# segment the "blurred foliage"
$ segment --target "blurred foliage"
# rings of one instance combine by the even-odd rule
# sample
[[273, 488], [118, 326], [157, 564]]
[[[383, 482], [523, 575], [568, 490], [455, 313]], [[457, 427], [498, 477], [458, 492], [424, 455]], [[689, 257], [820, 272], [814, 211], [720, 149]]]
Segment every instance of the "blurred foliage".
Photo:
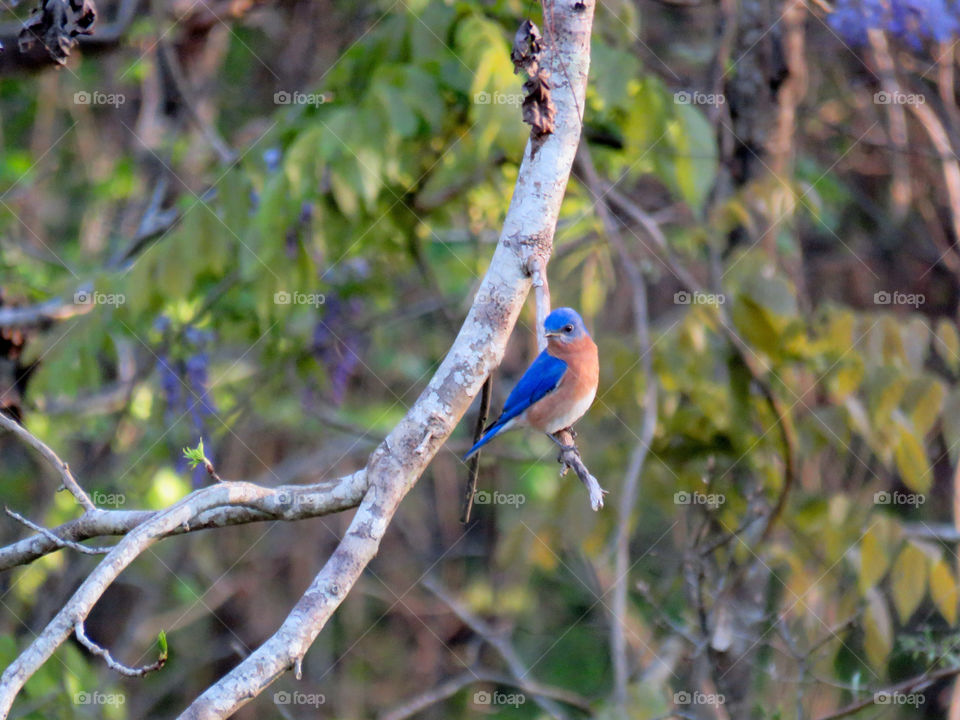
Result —
[[[183, 107], [171, 111], [155, 98], [163, 18], [144, 16], [130, 31], [130, 46], [104, 55], [77, 53], [67, 70], [6, 79], [0, 85], [0, 264], [4, 302], [26, 305], [88, 292], [95, 308], [29, 334], [23, 362], [37, 364], [23, 402], [27, 426], [64, 456], [101, 506], [124, 509], [165, 507], [208, 479], [202, 465], [191, 474], [181, 449], [198, 445], [224, 477], [286, 482], [288, 459], [331, 448], [300, 480], [334, 476], [356, 468], [422, 389], [447, 348], [489, 262], [527, 140], [508, 45], [527, 3], [425, 0], [406, 4], [324, 5], [326, 33], [288, 8], [267, 8], [220, 32], [213, 70], [188, 65], [201, 107], [238, 156], [220, 163]], [[954, 546], [937, 539], [932, 526], [950, 521], [950, 469], [960, 461], [960, 343], [952, 305], [935, 301], [936, 286], [884, 285], [866, 263], [823, 286], [812, 268], [805, 284], [756, 244], [730, 241], [737, 230], [760, 235], [758, 206], [783, 219], [785, 258], [824, 242], [835, 252], [871, 254], [870, 232], [856, 198], [878, 190], [838, 164], [844, 141], [803, 143], [791, 178], [721, 192], [726, 180], [716, 122], [678, 82], [702, 63], [705, 39], [688, 38], [686, 11], [644, 5], [671, 70], [640, 49], [638, 8], [623, 2], [598, 9], [584, 128], [599, 172], [641, 205], [664, 211], [663, 229], [677, 262], [713, 278], [711, 302], [678, 302], [679, 284], [637, 228], [623, 232], [651, 287], [654, 378], [641, 377], [627, 288], [586, 186], [572, 178], [558, 228], [551, 280], [554, 303], [581, 307], [602, 351], [598, 402], [577, 429], [588, 465], [609, 489], [612, 509], [642, 423], [645, 383], [658, 383], [658, 421], [633, 518], [628, 624], [640, 666], [673, 656], [670, 671], [637, 673], [628, 717], [659, 717], [702, 680], [693, 648], [673, 649], [678, 627], [704, 632], [684, 571], [696, 539], [736, 534], [710, 553], [708, 576], [760, 560], [772, 576], [769, 628], [782, 621], [811, 653], [807, 663], [834, 708], [889, 682], [959, 661], [948, 641], [956, 632], [958, 594]], [[442, 560], [449, 581], [474, 611], [502, 619], [537, 680], [592, 699], [600, 717], [614, 717], [605, 603], [616, 512], [590, 513], [578, 484], [558, 477], [550, 441], [521, 433], [498, 441], [482, 464], [481, 485], [522, 495], [522, 504], [477, 506], [477, 523], [466, 532], [455, 526], [470, 420], [407, 500], [381, 556], [307, 657], [305, 681], [338, 717], [365, 717], [464, 668], [443, 646], [468, 651], [452, 621], [427, 612], [417, 578]], [[146, 680], [120, 680], [69, 644], [26, 685], [20, 717], [155, 717], [175, 712], [277, 627], [344, 529], [343, 517], [278, 528], [253, 526], [166, 541], [123, 576], [140, 591], [101, 603], [124, 618], [109, 639], [135, 657], [166, 627], [172, 661]], [[77, 584], [92, 560], [62, 552], [5, 575], [0, 660], [8, 663]], [[5, 444], [0, 489], [7, 504], [50, 526], [75, 517], [76, 508], [14, 443]], [[796, 688], [779, 657], [754, 667], [759, 717], [795, 717]], [[796, 437], [797, 480], [774, 536], [760, 539], [752, 515], [775, 504], [787, 473], [781, 423]], [[527, 309], [497, 381], [496, 407], [535, 351], [532, 308]], [[163, 206], [179, 219], [124, 260], [160, 176], [168, 180]], [[728, 340], [724, 325], [741, 337], [789, 415], [779, 419]], [[472, 686], [443, 703], [437, 717], [469, 717], [477, 713]], [[285, 68], [284, 53], [333, 47], [301, 77]], [[483, 709], [494, 717], [537, 717], [531, 702]], [[90, 706], [73, 698], [93, 692], [121, 692], [128, 702]], [[120, 105], [77, 104], [76, 92], [121, 93]], [[815, 39], [829, 63], [839, 43], [824, 26]], [[274, 717], [270, 692], [243, 717]], [[400, 647], [409, 648], [416, 668], [395, 661]], [[837, 88], [819, 88], [823, 107], [836, 100]], [[890, 264], [910, 260], [906, 238]], [[809, 710], [825, 708], [820, 694], [809, 693]], [[867, 295], [834, 291], [866, 283]]]

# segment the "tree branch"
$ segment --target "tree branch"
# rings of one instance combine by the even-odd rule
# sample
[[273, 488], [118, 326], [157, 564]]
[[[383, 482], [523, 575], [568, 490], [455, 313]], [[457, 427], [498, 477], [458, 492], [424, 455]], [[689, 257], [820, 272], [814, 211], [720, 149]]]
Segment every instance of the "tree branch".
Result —
[[615, 552], [614, 584], [612, 588], [610, 633], [612, 662], [614, 669], [614, 701], [621, 713], [626, 713], [629, 675], [629, 662], [626, 636], [627, 594], [629, 567], [630, 522], [633, 512], [645, 463], [656, 428], [658, 414], [656, 377], [653, 371], [646, 282], [639, 268], [628, 251], [621, 234], [620, 228], [610, 209], [607, 195], [602, 192], [598, 175], [587, 145], [580, 147], [578, 163], [601, 220], [607, 240], [611, 243], [630, 284], [634, 323], [640, 357], [641, 381], [645, 388], [643, 419], [640, 435], [631, 455], [621, 494], [618, 511]]
[[484, 668], [474, 668], [452, 677], [436, 686], [417, 694], [380, 716], [380, 720], [404, 720], [426, 710], [427, 708], [452, 696], [465, 687], [478, 682], [493, 683], [501, 685], [515, 687], [529, 694], [555, 699], [592, 714], [593, 710], [587, 699], [564, 689], [527, 682]]
[[[371, 456], [364, 471], [367, 491], [343, 539], [276, 633], [206, 691], [180, 717], [194, 719], [228, 717], [270, 685], [280, 674], [298, 665], [323, 627], [377, 552], [384, 533], [400, 503], [453, 430], [492, 370], [499, 364], [531, 283], [526, 269], [534, 257], [549, 259], [559, 212], [580, 134], [588, 70], [594, 1], [550, 7], [552, 40], [544, 59], [554, 81], [553, 100], [556, 107], [555, 132], [539, 140], [535, 154], [529, 141], [497, 248], [474, 303], [450, 351], [418, 400]], [[227, 483], [200, 490], [133, 529], [111, 550], [60, 611], [0, 677], [0, 716], [6, 717], [19, 690], [82, 620], [121, 571], [155, 541], [217, 509], [229, 506], [250, 507], [275, 493], [248, 483]]]
[[142, 677], [161, 668], [166, 664], [167, 656], [166, 652], [162, 652], [158, 660], [149, 665], [137, 667], [130, 667], [116, 661], [108, 650], [89, 639], [85, 632], [84, 623], [81, 619], [75, 624], [74, 631], [79, 642], [92, 653], [104, 659], [108, 667], [122, 675], [129, 677]]
[[71, 548], [81, 553], [94, 555], [101, 554], [105, 554], [110, 551], [111, 547], [94, 547], [86, 546], [76, 542], [61, 538], [48, 529], [31, 521], [7, 507], [4, 507], [6, 513], [15, 520], [45, 537], [58, 548]]
[[[271, 488], [261, 488], [264, 494], [240, 506], [217, 507], [200, 513], [187, 524], [173, 527], [162, 536], [167, 537], [205, 529], [270, 520], [292, 521], [321, 516], [349, 509], [359, 504], [366, 489], [366, 474], [362, 470], [334, 481], [326, 481], [310, 485], [284, 485]], [[134, 510], [108, 510], [98, 509], [39, 535], [24, 539], [0, 549], [0, 571], [26, 564], [63, 547], [72, 547], [79, 541], [99, 537], [126, 535], [160, 515], [164, 511]]]
[[551, 17], [552, 40], [544, 58], [554, 84], [552, 98], [556, 107], [555, 132], [540, 140], [535, 154], [529, 141], [498, 245], [468, 316], [446, 358], [412, 408], [373, 454], [367, 466], [368, 490], [342, 541], [277, 632], [217, 683], [206, 690], [180, 717], [195, 720], [227, 717], [252, 699], [304, 656], [307, 650], [375, 554], [397, 507], [451, 433], [493, 368], [499, 364], [531, 283], [525, 270], [532, 256], [549, 259], [558, 216], [580, 135], [590, 54], [590, 37], [595, 1], [545, 5]]
[[853, 715], [863, 709], [877, 704], [881, 697], [897, 694], [908, 694], [912, 692], [922, 690], [939, 680], [960, 675], [960, 666], [956, 667], [946, 668], [919, 676], [875, 692], [868, 698], [850, 704], [833, 712], [820, 716], [816, 720], [835, 720]]
[[7, 718], [15, 698], [26, 682], [74, 631], [77, 623], [83, 621], [104, 592], [126, 567], [150, 546], [177, 527], [186, 525], [206, 511], [229, 505], [250, 505], [273, 494], [272, 490], [241, 482], [226, 482], [196, 491], [148, 521], [138, 526], [120, 541], [84, 581], [64, 606], [31, 643], [4, 671], [0, 679], [0, 717]]
[[[507, 665], [516, 683], [524, 683], [530, 671], [523, 662], [509, 640], [502, 634], [497, 632], [488, 624], [477, 616], [451, 595], [443, 585], [432, 575], [427, 575], [420, 583], [438, 598], [467, 626], [500, 654]], [[534, 700], [539, 707], [553, 717], [558, 718], [567, 717], [562, 709], [547, 697], [534, 693]]]
[[0, 426], [4, 427], [20, 437], [25, 442], [32, 447], [59, 473], [64, 488], [68, 489], [82, 507], [88, 511], [96, 511], [96, 507], [84, 490], [79, 485], [73, 476], [67, 464], [59, 458], [55, 452], [16, 421], [0, 412]]

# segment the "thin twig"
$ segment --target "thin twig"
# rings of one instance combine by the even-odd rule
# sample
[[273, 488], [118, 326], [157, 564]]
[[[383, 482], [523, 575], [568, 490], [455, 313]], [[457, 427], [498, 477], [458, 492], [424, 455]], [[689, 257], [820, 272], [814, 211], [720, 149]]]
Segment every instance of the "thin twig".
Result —
[[196, 105], [174, 49], [168, 42], [161, 38], [158, 42], [160, 57], [166, 64], [174, 89], [186, 108], [191, 119], [216, 153], [221, 163], [228, 166], [234, 162], [236, 155], [223, 139], [214, 126], [205, 121]]
[[[481, 451], [477, 451], [471, 459], [468, 468], [469, 474], [464, 497], [460, 520], [461, 524], [467, 524], [470, 520], [479, 474], [479, 457]], [[474, 433], [474, 444], [478, 441], [482, 435], [488, 418], [492, 394], [492, 376], [488, 376], [481, 391], [481, 402]]]
[[426, 710], [427, 708], [452, 696], [465, 687], [478, 682], [493, 683], [500, 685], [515, 687], [527, 693], [555, 699], [589, 713], [593, 714], [593, 709], [586, 698], [561, 688], [526, 682], [485, 668], [472, 668], [455, 676], [404, 701], [392, 709], [380, 715], [380, 720], [404, 720]]
[[[316, 517], [350, 509], [359, 504], [367, 487], [366, 473], [362, 470], [339, 479], [307, 485], [285, 485], [264, 489], [264, 494], [242, 504], [228, 505], [202, 512], [186, 527], [178, 524], [162, 536], [167, 537], [211, 528], [271, 520], [291, 521]], [[136, 510], [112, 510], [98, 509], [48, 531], [51, 535], [40, 535], [25, 539], [0, 548], [0, 571], [32, 562], [63, 547], [63, 540], [76, 542], [97, 537], [126, 535], [159, 516], [164, 511]]]
[[545, 321], [551, 310], [551, 300], [546, 268], [546, 262], [541, 256], [536, 256], [528, 269], [532, 279], [532, 283], [535, 294], [537, 339], [538, 352], [542, 352], [546, 349], [548, 344], [545, 329]]
[[157, 661], [149, 665], [137, 667], [127, 666], [115, 660], [107, 649], [90, 640], [85, 633], [84, 623], [81, 619], [76, 624], [74, 628], [75, 635], [80, 643], [92, 653], [103, 658], [109, 668], [120, 674], [130, 677], [142, 677], [163, 667], [167, 660], [167, 654], [162, 652]]
[[[514, 678], [520, 682], [524, 682], [530, 671], [522, 661], [513, 646], [503, 634], [496, 632], [493, 628], [458, 601], [431, 573], [421, 580], [421, 584], [439, 599], [466, 625], [499, 653], [507, 665]], [[548, 698], [534, 693], [534, 701], [546, 712], [555, 717], [561, 718], [566, 717], [561, 708]]]
[[13, 419], [0, 412], [0, 425], [11, 431], [42, 455], [46, 461], [60, 473], [63, 486], [71, 492], [81, 506], [87, 511], [96, 511], [96, 507], [92, 501], [73, 476], [66, 462], [62, 461], [53, 450]]
[[92, 555], [106, 554], [112, 549], [109, 547], [102, 547], [86, 546], [80, 543], [61, 538], [49, 529], [35, 523], [5, 506], [6, 513], [15, 520], [48, 538], [59, 547], [70, 548], [82, 553]]
[[821, 716], [816, 720], [835, 720], [855, 714], [863, 709], [877, 704], [881, 697], [887, 697], [899, 694], [908, 694], [912, 692], [922, 690], [939, 680], [960, 675], [960, 666], [944, 669], [912, 678], [895, 685], [874, 692], [866, 699], [849, 704], [831, 713]]
[[629, 558], [630, 522], [633, 512], [645, 463], [656, 428], [658, 411], [656, 377], [653, 371], [646, 282], [639, 268], [627, 250], [616, 221], [608, 205], [609, 201], [601, 191], [599, 178], [587, 145], [581, 144], [578, 159], [587, 187], [594, 199], [607, 239], [614, 248], [631, 287], [634, 322], [640, 358], [641, 381], [645, 386], [643, 421], [639, 439], [631, 455], [618, 507], [618, 518], [616, 535], [614, 585], [611, 589], [611, 652], [614, 669], [614, 701], [621, 712], [626, 712], [629, 663], [626, 635], [627, 595], [627, 577], [630, 565]]
[[553, 436], [561, 444], [561, 448], [558, 460], [562, 465], [560, 476], [565, 475], [568, 469], [572, 469], [587, 489], [591, 506], [594, 511], [598, 511], [604, 507], [603, 496], [609, 492], [601, 487], [596, 477], [591, 474], [583, 462], [579, 451], [574, 442], [572, 431], [568, 428], [557, 432]]

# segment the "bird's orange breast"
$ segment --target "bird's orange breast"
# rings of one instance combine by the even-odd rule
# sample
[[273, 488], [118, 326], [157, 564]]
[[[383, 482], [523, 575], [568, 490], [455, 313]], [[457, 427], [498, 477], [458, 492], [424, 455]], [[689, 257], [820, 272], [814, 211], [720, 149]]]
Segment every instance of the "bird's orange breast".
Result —
[[557, 389], [530, 407], [525, 414], [525, 419], [529, 425], [544, 432], [552, 434], [573, 424], [588, 410], [595, 396], [599, 378], [599, 367], [597, 347], [590, 337], [584, 337], [573, 342], [565, 343], [551, 339], [548, 345], [548, 353], [567, 363], [567, 369]]

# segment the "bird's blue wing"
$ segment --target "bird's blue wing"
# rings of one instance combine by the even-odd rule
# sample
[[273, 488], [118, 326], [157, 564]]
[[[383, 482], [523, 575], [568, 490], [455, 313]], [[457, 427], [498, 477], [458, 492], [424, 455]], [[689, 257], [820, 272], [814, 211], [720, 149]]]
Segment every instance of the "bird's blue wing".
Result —
[[497, 422], [503, 424], [519, 415], [535, 403], [557, 388], [567, 368], [566, 362], [543, 351], [535, 360], [521, 378], [508, 397], [501, 415]]
[[502, 413], [464, 457], [464, 461], [493, 438], [508, 422], [521, 414], [532, 405], [557, 388], [567, 368], [566, 362], [543, 351], [535, 360], [521, 378], [508, 397]]

